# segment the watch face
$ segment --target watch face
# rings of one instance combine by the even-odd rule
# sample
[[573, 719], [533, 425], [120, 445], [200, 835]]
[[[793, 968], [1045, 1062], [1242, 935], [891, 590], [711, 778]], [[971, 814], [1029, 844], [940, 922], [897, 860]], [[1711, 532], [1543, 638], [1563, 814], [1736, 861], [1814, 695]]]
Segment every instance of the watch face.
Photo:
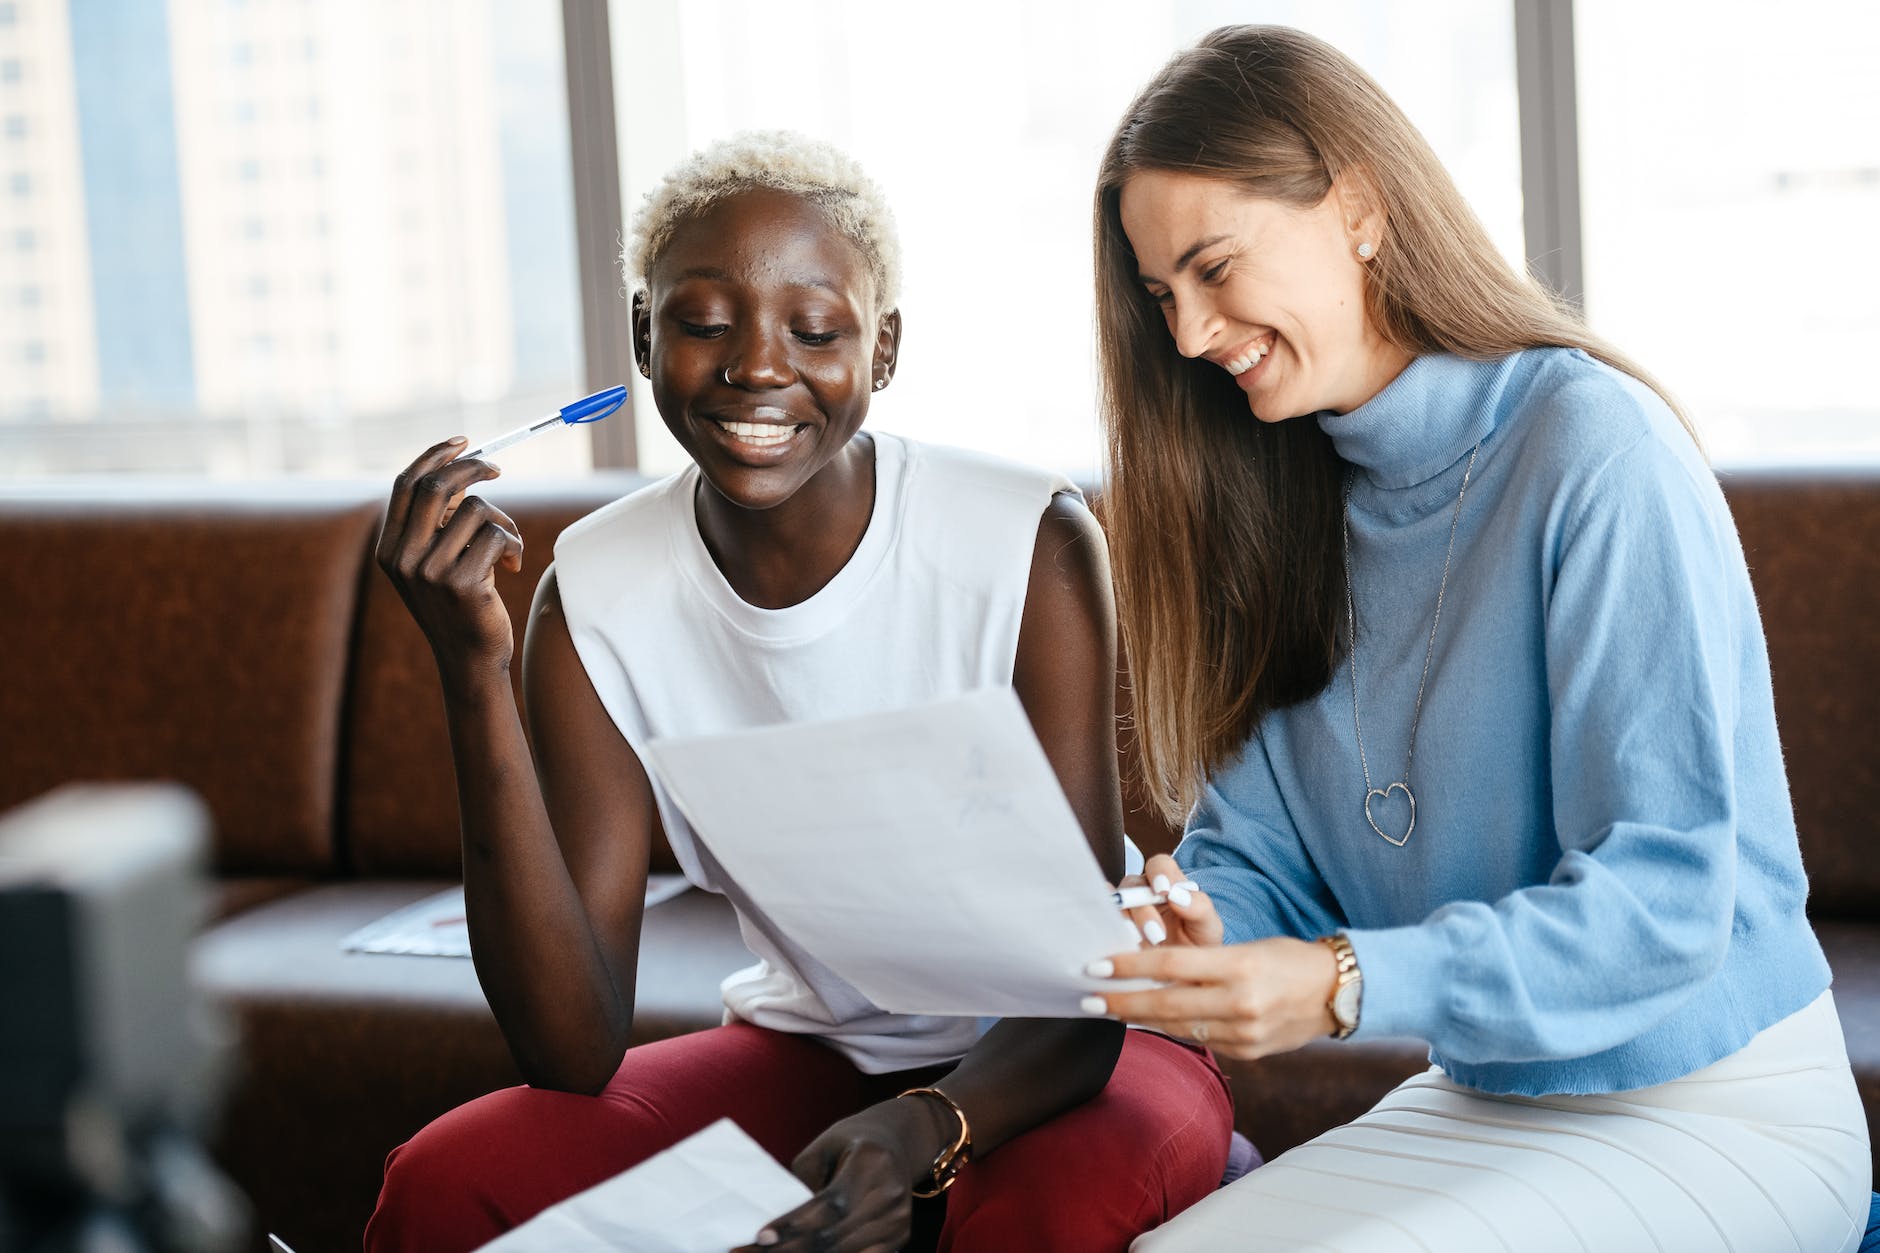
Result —
[[1354, 979], [1337, 988], [1331, 1006], [1334, 1015], [1342, 1026], [1347, 1027], [1355, 1026], [1358, 1020], [1362, 985], [1360, 980]]

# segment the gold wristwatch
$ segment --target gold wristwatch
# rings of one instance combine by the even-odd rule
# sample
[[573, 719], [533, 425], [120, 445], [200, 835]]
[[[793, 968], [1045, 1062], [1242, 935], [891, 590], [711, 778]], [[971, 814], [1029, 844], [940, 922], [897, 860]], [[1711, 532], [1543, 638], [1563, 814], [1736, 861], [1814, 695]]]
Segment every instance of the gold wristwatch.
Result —
[[1361, 1009], [1362, 977], [1353, 948], [1346, 936], [1341, 933], [1334, 933], [1320, 938], [1319, 942], [1331, 949], [1337, 962], [1337, 977], [1327, 1004], [1337, 1025], [1331, 1038], [1342, 1040], [1350, 1036], [1358, 1027]]

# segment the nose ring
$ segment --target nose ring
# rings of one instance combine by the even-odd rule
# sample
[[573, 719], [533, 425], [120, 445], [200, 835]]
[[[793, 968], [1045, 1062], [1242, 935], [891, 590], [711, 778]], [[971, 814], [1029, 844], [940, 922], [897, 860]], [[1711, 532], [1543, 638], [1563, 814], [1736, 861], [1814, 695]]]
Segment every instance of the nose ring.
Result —
[[724, 384], [728, 387], [733, 385], [729, 375], [729, 366], [728, 364], [721, 369], [721, 378]]

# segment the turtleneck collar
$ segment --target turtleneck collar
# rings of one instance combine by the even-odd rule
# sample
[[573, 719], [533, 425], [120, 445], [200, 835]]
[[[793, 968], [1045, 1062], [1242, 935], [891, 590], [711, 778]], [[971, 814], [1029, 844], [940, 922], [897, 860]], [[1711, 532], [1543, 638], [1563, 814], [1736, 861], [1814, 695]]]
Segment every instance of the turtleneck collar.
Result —
[[1479, 363], [1443, 353], [1420, 355], [1368, 402], [1345, 414], [1323, 412], [1316, 417], [1341, 457], [1364, 471], [1372, 483], [1383, 489], [1408, 488], [1428, 481], [1455, 464], [1493, 431], [1500, 415], [1494, 401], [1512, 357]]

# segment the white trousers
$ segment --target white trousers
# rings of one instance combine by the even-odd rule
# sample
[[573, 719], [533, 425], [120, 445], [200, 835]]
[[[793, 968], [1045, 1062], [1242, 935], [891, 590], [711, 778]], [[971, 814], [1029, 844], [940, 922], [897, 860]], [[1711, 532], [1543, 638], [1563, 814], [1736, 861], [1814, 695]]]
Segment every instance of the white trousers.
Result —
[[1851, 1253], [1861, 1242], [1870, 1200], [1871, 1162], [1866, 1123], [1830, 993], [1760, 1033], [1738, 1053], [1680, 1079], [1650, 1088], [1595, 1096], [1508, 1097], [1458, 1086], [1435, 1068], [1406, 1081], [1363, 1117], [1280, 1156], [1131, 1244], [1132, 1253], [1263, 1253], [1270, 1250], [1312, 1250], [1324, 1253], [1473, 1253], [1490, 1250], [1526, 1253]]

